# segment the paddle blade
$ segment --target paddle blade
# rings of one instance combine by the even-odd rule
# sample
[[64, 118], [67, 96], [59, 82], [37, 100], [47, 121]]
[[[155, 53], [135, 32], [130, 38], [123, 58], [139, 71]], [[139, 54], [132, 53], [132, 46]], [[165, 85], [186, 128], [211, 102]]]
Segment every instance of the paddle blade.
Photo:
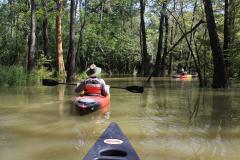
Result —
[[144, 91], [144, 87], [140, 86], [129, 86], [125, 88], [127, 90], [131, 92], [138, 93], [143, 93]]
[[43, 79], [42, 82], [43, 85], [48, 86], [55, 86], [59, 84], [57, 81], [49, 79]]

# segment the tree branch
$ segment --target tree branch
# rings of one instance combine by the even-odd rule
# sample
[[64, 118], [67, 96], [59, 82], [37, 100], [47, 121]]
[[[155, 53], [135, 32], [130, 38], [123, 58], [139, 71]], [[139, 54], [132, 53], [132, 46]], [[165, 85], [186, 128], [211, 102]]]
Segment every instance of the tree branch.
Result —
[[169, 49], [167, 53], [171, 52], [185, 37], [187, 35], [191, 33], [195, 30], [203, 23], [205, 23], [205, 21], [201, 20], [192, 28], [192, 29], [187, 32], [185, 32], [177, 42]]

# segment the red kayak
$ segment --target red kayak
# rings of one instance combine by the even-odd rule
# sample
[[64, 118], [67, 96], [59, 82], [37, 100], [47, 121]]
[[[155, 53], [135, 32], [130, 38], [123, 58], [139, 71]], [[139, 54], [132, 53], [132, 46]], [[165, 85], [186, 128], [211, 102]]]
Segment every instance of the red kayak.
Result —
[[99, 109], [100, 109], [104, 112], [105, 107], [107, 110], [109, 103], [110, 105], [110, 93], [109, 95], [105, 97], [105, 96], [96, 95], [88, 96], [80, 96], [76, 97], [74, 102], [75, 106], [79, 112], [81, 116], [95, 111]]

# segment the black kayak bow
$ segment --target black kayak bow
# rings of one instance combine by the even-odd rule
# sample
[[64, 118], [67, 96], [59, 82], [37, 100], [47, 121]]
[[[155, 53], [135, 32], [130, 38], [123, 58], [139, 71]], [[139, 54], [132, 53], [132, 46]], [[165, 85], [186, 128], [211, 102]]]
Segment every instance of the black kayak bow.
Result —
[[[119, 87], [111, 86], [110, 88], [124, 89], [131, 92], [136, 93], [143, 93], [144, 91], [144, 87], [142, 86], [128, 86], [124, 88], [123, 87]], [[55, 86], [60, 84], [69, 85], [78, 85], [75, 83], [69, 83], [59, 82], [55, 80], [49, 79], [43, 79], [42, 82], [43, 85], [48, 86]]]
[[97, 141], [96, 142], [83, 159], [84, 160], [141, 160], [125, 135], [122, 132], [117, 123], [113, 122], [112, 122]]

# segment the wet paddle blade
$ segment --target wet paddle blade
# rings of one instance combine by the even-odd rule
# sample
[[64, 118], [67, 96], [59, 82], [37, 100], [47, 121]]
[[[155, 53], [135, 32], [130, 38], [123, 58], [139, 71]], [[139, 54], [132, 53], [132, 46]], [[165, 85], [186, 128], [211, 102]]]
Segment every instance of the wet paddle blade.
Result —
[[140, 86], [129, 86], [125, 88], [127, 90], [131, 92], [138, 93], [143, 93], [144, 91], [144, 87]]
[[48, 86], [55, 86], [59, 84], [60, 83], [54, 80], [48, 79], [43, 79], [42, 82], [43, 85]]

